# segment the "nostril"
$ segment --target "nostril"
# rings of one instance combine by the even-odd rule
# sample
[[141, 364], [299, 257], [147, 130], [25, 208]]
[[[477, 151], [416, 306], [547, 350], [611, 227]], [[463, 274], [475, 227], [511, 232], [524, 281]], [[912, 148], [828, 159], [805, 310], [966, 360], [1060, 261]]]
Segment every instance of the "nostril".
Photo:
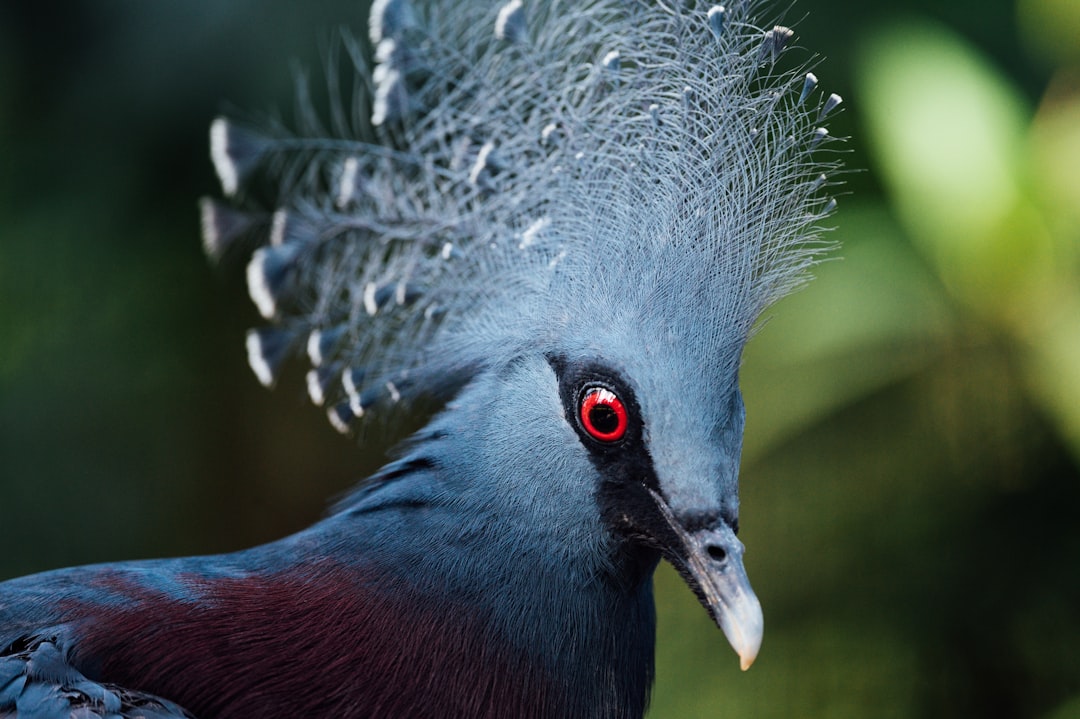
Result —
[[725, 560], [727, 556], [727, 552], [723, 547], [715, 545], [711, 545], [707, 547], [707, 554], [714, 560], [718, 562]]

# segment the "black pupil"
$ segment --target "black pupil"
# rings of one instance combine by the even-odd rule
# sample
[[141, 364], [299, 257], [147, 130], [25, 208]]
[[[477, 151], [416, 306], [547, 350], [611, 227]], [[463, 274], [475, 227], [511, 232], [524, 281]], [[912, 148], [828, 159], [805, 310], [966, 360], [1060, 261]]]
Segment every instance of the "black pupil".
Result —
[[619, 419], [615, 411], [611, 406], [603, 404], [598, 404], [590, 409], [589, 416], [590, 421], [595, 429], [602, 434], [610, 434], [618, 429]]

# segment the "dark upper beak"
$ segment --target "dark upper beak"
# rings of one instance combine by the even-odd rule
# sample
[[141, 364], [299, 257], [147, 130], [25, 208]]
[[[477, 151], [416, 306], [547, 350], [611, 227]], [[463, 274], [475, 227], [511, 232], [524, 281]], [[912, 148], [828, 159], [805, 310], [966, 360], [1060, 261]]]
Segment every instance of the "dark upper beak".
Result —
[[756, 658], [763, 637], [763, 616], [760, 604], [749, 583], [742, 561], [744, 548], [729, 525], [720, 519], [708, 528], [688, 530], [676, 518], [664, 499], [658, 493], [650, 492], [671, 532], [661, 549], [666, 559], [676, 567], [721, 629], [740, 658], [742, 670], [748, 669]]

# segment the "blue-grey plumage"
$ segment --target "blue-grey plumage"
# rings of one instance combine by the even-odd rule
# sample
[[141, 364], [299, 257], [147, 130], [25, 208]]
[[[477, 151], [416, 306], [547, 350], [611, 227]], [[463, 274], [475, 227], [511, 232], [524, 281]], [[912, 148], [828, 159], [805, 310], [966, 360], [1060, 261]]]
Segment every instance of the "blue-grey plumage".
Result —
[[[226, 257], [256, 239], [246, 276], [252, 300], [268, 323], [247, 334], [248, 358], [260, 382], [272, 386], [290, 355], [309, 361], [308, 392], [343, 433], [417, 397], [446, 403], [393, 461], [341, 502], [329, 518], [294, 537], [233, 555], [65, 570], [0, 585], [0, 649], [9, 642], [8, 685], [0, 673], [0, 713], [38, 680], [31, 653], [57, 650], [83, 679], [167, 698], [202, 716], [300, 714], [316, 706], [337, 716], [455, 716], [636, 717], [644, 711], [653, 674], [652, 572], [662, 557], [678, 569], [748, 667], [758, 654], [763, 628], [762, 612], [745, 573], [738, 534], [738, 474], [745, 415], [737, 380], [741, 354], [763, 309], [806, 279], [806, 271], [826, 248], [819, 225], [836, 203], [823, 194], [836, 167], [822, 120], [841, 103], [838, 95], [814, 101], [817, 78], [805, 68], [780, 69], [794, 32], [780, 25], [756, 26], [760, 6], [626, 0], [502, 4], [376, 0], [368, 23], [376, 64], [368, 73], [357, 43], [343, 41], [367, 86], [355, 100], [335, 102], [325, 125], [305, 108], [297, 133], [254, 130], [220, 118], [211, 127], [211, 155], [225, 194], [244, 210], [211, 199], [201, 202], [205, 247], [212, 258]], [[271, 180], [278, 188], [274, 205], [253, 211], [245, 188]], [[277, 665], [290, 650], [320, 671], [317, 677]], [[184, 673], [180, 662], [203, 652], [215, 660]]]
[[[527, 358], [556, 357], [570, 365], [597, 363], [632, 385], [648, 424], [648, 460], [661, 481], [656, 495], [671, 522], [686, 514], [735, 517], [738, 455], [737, 369], [742, 348], [763, 308], [799, 283], [819, 252], [818, 223], [835, 205], [819, 193], [831, 162], [816, 157], [829, 132], [817, 124], [841, 102], [838, 95], [810, 104], [817, 77], [775, 68], [795, 33], [788, 27], [755, 28], [752, 5], [671, 7], [639, 1], [525, 6], [516, 0], [491, 8], [412, 8], [403, 0], [377, 1], [369, 28], [376, 48], [370, 138], [294, 136], [266, 137], [257, 153], [261, 162], [289, 166], [268, 245], [257, 251], [249, 268], [249, 289], [262, 314], [310, 332], [309, 353], [317, 367], [328, 354], [344, 369], [340, 383], [327, 382], [327, 373], [309, 375], [310, 394], [320, 404], [333, 391], [349, 400], [332, 404], [328, 415], [344, 431], [381, 401], [397, 402], [412, 392], [450, 396], [485, 372], [499, 373]], [[728, 594], [749, 599], [725, 610], [708, 572], [695, 565], [685, 567], [748, 665], [754, 655], [760, 623], [743, 575]], [[252, 133], [219, 119], [213, 130], [214, 156], [227, 195], [252, 168]], [[264, 359], [253, 351], [253, 367], [266, 384], [281, 364], [274, 344]], [[504, 458], [513, 453], [520, 434], [489, 438]], [[517, 395], [488, 397], [492, 405], [525, 401], [538, 390], [523, 386]], [[742, 550], [733, 536], [721, 542], [733, 567]], [[355, 389], [356, 368], [362, 368], [369, 389]], [[720, 445], [726, 453], [716, 459], [701, 448]], [[232, 132], [240, 135], [233, 162]], [[301, 228], [291, 240], [284, 226]]]

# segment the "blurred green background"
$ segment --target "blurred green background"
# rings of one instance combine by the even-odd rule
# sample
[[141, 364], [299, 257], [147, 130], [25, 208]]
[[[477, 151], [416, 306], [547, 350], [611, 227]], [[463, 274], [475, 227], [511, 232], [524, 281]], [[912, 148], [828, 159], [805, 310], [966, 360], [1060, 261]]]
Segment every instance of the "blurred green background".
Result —
[[[782, 302], [746, 353], [743, 383], [748, 408], [742, 519], [747, 565], [766, 612], [766, 638], [758, 662], [747, 675], [683, 584], [666, 567], [658, 577], [659, 667], [651, 717], [1080, 717], [1080, 0], [866, 2], [855, 0], [803, 0], [788, 14], [801, 44], [819, 53], [822, 89], [844, 95], [844, 112], [829, 124], [834, 135], [850, 135], [847, 176], [833, 235], [844, 247], [810, 288]], [[243, 288], [242, 268], [214, 270], [201, 254], [196, 199], [218, 191], [207, 153], [207, 124], [220, 111], [290, 109], [293, 66], [318, 69], [335, 27], [365, 27], [358, 2], [277, 0], [71, 0], [62, 4], [17, 0], [0, 4], [0, 544], [0, 578], [76, 563], [236, 549], [299, 529], [320, 515], [328, 499], [379, 465], [380, 453], [341, 439], [306, 400], [298, 371], [271, 393], [260, 388], [246, 367], [242, 334], [257, 318]]]

